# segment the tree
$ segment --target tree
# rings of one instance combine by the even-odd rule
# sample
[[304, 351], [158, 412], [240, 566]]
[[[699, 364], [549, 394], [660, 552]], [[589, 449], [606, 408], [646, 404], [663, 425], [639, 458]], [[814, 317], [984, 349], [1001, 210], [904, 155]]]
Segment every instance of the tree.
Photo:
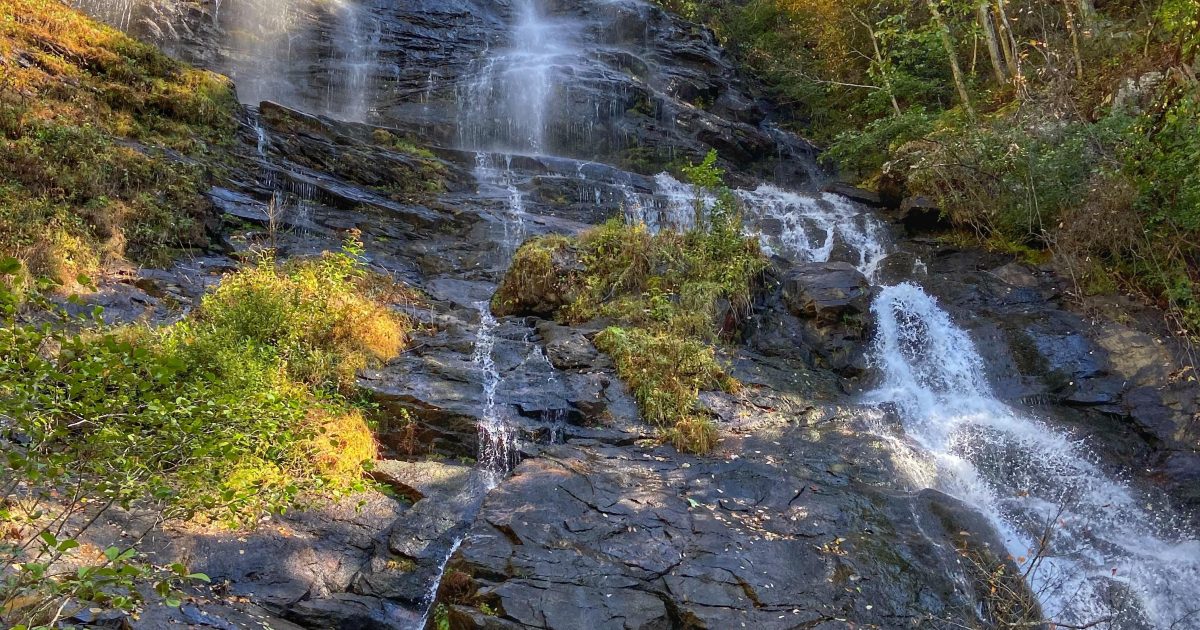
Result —
[[1008, 79], [997, 35], [991, 8], [988, 0], [981, 0], [976, 7], [977, 20], [983, 34], [988, 50], [989, 57], [997, 84], [1004, 85]]
[[938, 7], [938, 0], [926, 0], [930, 13], [947, 56], [951, 67], [954, 82], [961, 102], [969, 117], [974, 121], [976, 117], [967, 88], [963, 73], [958, 61], [955, 45], [948, 27]]

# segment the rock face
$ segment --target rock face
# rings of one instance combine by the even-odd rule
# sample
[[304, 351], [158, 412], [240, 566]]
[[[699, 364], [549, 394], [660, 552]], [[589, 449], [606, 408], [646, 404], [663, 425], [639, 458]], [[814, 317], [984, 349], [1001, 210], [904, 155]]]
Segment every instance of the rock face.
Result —
[[843, 620], [903, 628], [920, 621], [966, 618], [984, 596], [980, 575], [946, 573], [962, 556], [978, 558], [980, 570], [1003, 555], [999, 543], [985, 536], [965, 536], [988, 529], [962, 504], [932, 491], [916, 494], [886, 490], [887, 456], [879, 443], [864, 449], [861, 440], [835, 437], [843, 419], [823, 425], [776, 420], [756, 424], [737, 451], [701, 459], [684, 457], [670, 449], [554, 447], [519, 467], [511, 480], [490, 495], [450, 570], [464, 576], [455, 592], [443, 591], [442, 601], [452, 604], [452, 627], [612, 628], [842, 627]]
[[[404, 355], [359, 379], [384, 416], [378, 437], [389, 458], [372, 473], [401, 500], [371, 493], [357, 512], [350, 503], [292, 515], [245, 536], [171, 531], [154, 544], [164, 562], [181, 558], [220, 581], [234, 598], [199, 592], [179, 611], [141, 620], [144, 628], [165, 627], [168, 621], [223, 627], [270, 614], [275, 628], [418, 628], [434, 594], [454, 628], [689, 628], [994, 627], [983, 582], [1005, 558], [989, 524], [952, 498], [905, 483], [902, 457], [869, 430], [846, 392], [869, 387], [871, 283], [849, 263], [776, 258], [755, 296], [753, 315], [738, 343], [720, 350], [744, 388], [738, 395], [704, 392], [700, 404], [720, 425], [724, 440], [714, 456], [696, 459], [659, 446], [608, 359], [590, 341], [598, 328], [568, 327], [544, 318], [561, 296], [493, 316], [488, 306], [518, 245], [530, 236], [574, 233], [642, 204], [661, 210], [677, 202], [650, 177], [667, 158], [719, 149], [735, 185], [766, 177], [801, 187], [814, 167], [806, 143], [772, 128], [772, 112], [714, 43], [712, 35], [639, 0], [546, 1], [547, 17], [574, 39], [548, 71], [556, 105], [548, 109], [544, 151], [502, 151], [508, 120], [471, 118], [471, 89], [486, 97], [486, 51], [511, 48], [522, 1], [287, 2], [292, 58], [271, 45], [270, 22], [248, 44], [239, 28], [272, 2], [138, 0], [125, 27], [187, 59], [234, 74], [246, 101], [268, 94], [279, 101], [245, 109], [240, 145], [210, 194], [232, 225], [220, 248], [200, 267], [146, 272], [100, 297], [126, 320], [170, 301], [184, 307], [251, 245], [268, 243], [296, 257], [338, 247], [349, 230], [358, 230], [368, 264], [421, 290], [422, 299], [396, 306], [420, 324], [422, 333]], [[1185, 501], [1199, 502], [1195, 440], [1196, 389], [1173, 350], [1149, 333], [1102, 317], [1093, 322], [1073, 311], [1052, 275], [1002, 258], [910, 239], [879, 265], [875, 283], [921, 282], [968, 329], [986, 360], [994, 388], [1013, 405], [1033, 406], [1101, 445], [1109, 466], [1154, 471], [1144, 478]], [[499, 419], [518, 436], [515, 474], [491, 490], [477, 467], [479, 424]], [[821, 249], [812, 224], [776, 219], [776, 231]], [[846, 243], [829, 228], [827, 258], [855, 260]], [[925, 230], [928, 216], [915, 207], [910, 229]], [[80, 1], [94, 11], [110, 3]]]
[[[516, 150], [514, 139], [496, 131], [514, 126], [513, 121], [479, 116], [481, 103], [498, 98], [490, 73], [509, 69], [487, 65], [486, 52], [521, 45], [511, 27], [530, 3], [525, 0], [421, 0], [414, 2], [328, 2], [324, 0], [245, 0], [199, 4], [183, 0], [74, 0], [74, 4], [191, 62], [229, 74], [238, 85], [242, 102], [276, 101], [296, 109], [385, 125], [442, 146]], [[639, 0], [597, 3], [545, 2], [538, 8], [554, 21], [553, 35], [527, 33], [522, 36], [553, 38], [531, 54], [556, 56], [545, 77], [518, 67], [512, 71], [530, 81], [544, 81], [555, 96], [544, 121], [547, 137], [537, 152], [607, 162], [652, 175], [679, 155], [701, 157], [712, 148], [742, 172], [793, 182], [809, 179], [814, 148], [806, 142], [776, 129], [770, 122], [775, 107], [755, 95], [754, 86], [741, 75], [710, 32]]]
[[864, 275], [851, 264], [839, 262], [799, 264], [784, 273], [772, 292], [768, 294], [750, 328], [750, 345], [759, 351], [774, 356], [789, 357], [831, 369], [845, 376], [858, 376], [865, 368], [865, 355], [872, 288]]

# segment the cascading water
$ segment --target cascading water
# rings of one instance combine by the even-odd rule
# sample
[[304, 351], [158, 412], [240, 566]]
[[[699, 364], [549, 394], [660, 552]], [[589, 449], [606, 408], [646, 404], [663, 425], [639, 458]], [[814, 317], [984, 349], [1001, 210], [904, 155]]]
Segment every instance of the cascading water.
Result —
[[[382, 35], [380, 23], [375, 14], [376, 0], [240, 0], [230, 3], [212, 2], [211, 20], [222, 50], [212, 69], [226, 73], [237, 83], [239, 100], [252, 106], [267, 100], [340, 119], [361, 122], [369, 118], [373, 91], [372, 78], [377, 66]], [[156, 32], [159, 13], [180, 8], [150, 0], [69, 0], [70, 4], [119, 29], [145, 35], [144, 31]]]
[[[831, 259], [838, 238], [850, 248], [857, 258], [853, 262], [867, 278], [873, 280], [880, 264], [888, 252], [883, 228], [878, 221], [861, 207], [843, 196], [830, 193], [818, 195], [788, 191], [764, 184], [752, 191], [738, 191], [738, 195], [746, 209], [746, 219], [749, 224], [758, 226], [760, 240], [767, 252], [802, 260], [822, 263]], [[769, 234], [761, 228], [775, 223], [775, 229]]]
[[969, 338], [923, 290], [909, 283], [884, 288], [872, 307], [879, 326], [873, 353], [884, 382], [869, 398], [894, 405], [908, 436], [919, 444], [928, 461], [923, 485], [935, 486], [972, 504], [990, 519], [1024, 572], [1048, 619], [1078, 625], [1104, 620], [1114, 628], [1171, 628], [1191, 615], [1200, 599], [1200, 543], [1178, 531], [1165, 511], [1158, 512], [1125, 484], [1106, 475], [1083, 444], [998, 400], [987, 385], [983, 361]]
[[487, 301], [476, 304], [481, 319], [476, 338], [474, 360], [482, 374], [483, 395], [481, 420], [478, 424], [478, 462], [489, 478], [489, 486], [497, 485], [516, 463], [518, 444], [514, 429], [502, 415], [496, 403], [496, 395], [501, 379], [493, 358], [493, 352], [496, 340], [497, 321], [491, 313], [490, 305]]
[[[907, 283], [882, 288], [872, 307], [878, 325], [871, 359], [883, 383], [866, 397], [879, 434], [895, 446], [901, 466], [915, 486], [937, 488], [970, 503], [989, 519], [1020, 566], [1049, 620], [1079, 626], [1104, 621], [1105, 627], [1126, 629], [1177, 628], [1193, 619], [1200, 599], [1200, 542], [1175, 527], [1168, 509], [1157, 510], [1125, 483], [1106, 474], [1082, 443], [1038, 420], [999, 401], [987, 384], [984, 362], [966, 332], [917, 285]], [[889, 250], [880, 222], [841, 196], [826, 194], [818, 197], [762, 186], [753, 192], [739, 191], [751, 229], [759, 231], [765, 247], [795, 260], [828, 261], [838, 239], [853, 250], [859, 270], [872, 279]], [[895, 410], [905, 435], [897, 436], [881, 423], [884, 409]]]
[[570, 64], [579, 54], [576, 33], [570, 24], [552, 21], [544, 16], [536, 0], [515, 0], [516, 19], [510, 46], [484, 58], [474, 79], [466, 84], [465, 91], [458, 96], [462, 105], [459, 124], [460, 143], [467, 148], [542, 154], [550, 150], [548, 135], [560, 86], [556, 81], [556, 71], [559, 64]]
[[128, 30], [132, 23], [135, 10], [138, 4], [138, 0], [71, 0], [67, 3], [74, 7], [87, 12], [95, 18], [121, 30]]
[[[828, 262], [832, 256], [839, 239], [856, 258], [852, 262], [870, 279], [874, 279], [880, 264], [889, 252], [884, 227], [868, 211], [845, 197], [831, 193], [817, 194], [788, 191], [771, 185], [763, 184], [753, 190], [737, 190], [733, 193], [741, 201], [747, 230], [758, 237], [765, 253], [811, 262]], [[655, 177], [656, 189], [652, 204], [626, 204], [627, 221], [644, 223], [651, 232], [667, 229], [684, 231], [695, 227], [698, 203], [702, 215], [712, 207], [715, 198], [699, 191], [693, 186], [679, 181], [667, 173], [661, 173]]]
[[337, 29], [333, 41], [336, 59], [332, 66], [327, 97], [326, 110], [333, 116], [346, 121], [365, 122], [370, 112], [369, 96], [371, 75], [375, 65], [375, 54], [379, 47], [381, 35], [379, 22], [370, 15], [370, 7], [347, 0], [337, 0], [334, 5], [337, 22]]

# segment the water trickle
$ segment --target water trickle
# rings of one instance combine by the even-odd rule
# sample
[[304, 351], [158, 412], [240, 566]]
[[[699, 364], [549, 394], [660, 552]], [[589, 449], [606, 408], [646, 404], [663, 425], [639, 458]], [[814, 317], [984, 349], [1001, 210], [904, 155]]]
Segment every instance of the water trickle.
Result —
[[972, 504], [991, 521], [1024, 571], [1049, 620], [1079, 625], [1107, 618], [1113, 628], [1171, 628], [1190, 614], [1200, 596], [1200, 543], [1175, 527], [1165, 506], [1155, 507], [1122, 481], [1104, 473], [1083, 443], [999, 401], [987, 385], [983, 361], [967, 334], [921, 288], [910, 283], [884, 288], [872, 306], [878, 325], [873, 357], [884, 381], [868, 400], [895, 408], [908, 438], [920, 447], [908, 454], [925, 460], [914, 480], [918, 485], [936, 487]]
[[121, 30], [128, 30], [132, 24], [135, 10], [140, 0], [69, 0], [68, 4], [73, 7], [86, 12], [97, 19]]
[[354, 122], [366, 122], [370, 111], [371, 78], [375, 65], [381, 37], [381, 23], [371, 15], [369, 7], [347, 0], [337, 0], [335, 6], [337, 27], [332, 42], [335, 60], [331, 65], [326, 109], [333, 117]]
[[491, 313], [490, 304], [486, 301], [476, 304], [481, 319], [475, 341], [474, 360], [482, 375], [483, 397], [483, 407], [478, 427], [478, 464], [488, 474], [489, 486], [495, 486], [510, 472], [517, 462], [519, 444], [516, 432], [496, 403], [496, 395], [501, 379], [493, 357], [498, 323]]

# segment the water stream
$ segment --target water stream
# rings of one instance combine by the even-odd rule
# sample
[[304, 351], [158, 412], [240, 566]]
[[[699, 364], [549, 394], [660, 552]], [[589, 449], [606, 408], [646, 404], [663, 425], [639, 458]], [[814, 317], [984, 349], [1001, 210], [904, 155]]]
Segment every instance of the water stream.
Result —
[[1001, 403], [988, 386], [984, 363], [967, 334], [918, 286], [906, 283], [884, 288], [873, 305], [878, 327], [873, 356], [884, 382], [869, 397], [895, 409], [906, 434], [918, 447], [914, 478], [921, 485], [936, 487], [972, 504], [992, 522], [1041, 603], [1047, 619], [1078, 625], [1104, 620], [1114, 628], [1167, 628], [1193, 614], [1200, 599], [1200, 543], [1177, 528], [1167, 507], [1156, 504], [1104, 471], [1086, 445], [1028, 413]]
[[[988, 385], [985, 363], [967, 333], [916, 283], [882, 286], [871, 307], [878, 326], [870, 357], [882, 383], [865, 397], [867, 417], [874, 418], [877, 432], [893, 444], [913, 487], [937, 488], [972, 505], [992, 523], [1038, 599], [1048, 620], [1080, 626], [1103, 621], [1104, 627], [1126, 629], [1175, 628], [1194, 616], [1200, 603], [1200, 541], [1177, 526], [1168, 507], [1153, 502], [1105, 470], [1085, 444], [1026, 411], [1002, 403]], [[764, 245], [799, 260], [825, 261], [839, 244], [853, 250], [857, 268], [873, 280], [881, 261], [891, 250], [879, 221], [848, 200], [832, 195], [817, 196], [765, 187], [739, 193], [753, 228], [773, 224], [775, 236], [764, 236]], [[900, 434], [885, 422], [890, 413], [900, 421]]]

